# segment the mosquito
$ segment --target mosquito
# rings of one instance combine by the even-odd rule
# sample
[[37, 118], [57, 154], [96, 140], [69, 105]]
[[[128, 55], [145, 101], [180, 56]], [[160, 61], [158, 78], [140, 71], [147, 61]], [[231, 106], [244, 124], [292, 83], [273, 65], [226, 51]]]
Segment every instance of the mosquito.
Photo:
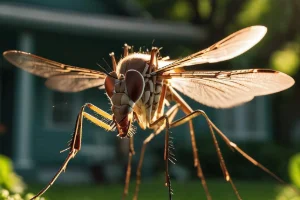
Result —
[[[201, 70], [200, 66], [186, 67], [206, 63], [215, 63], [233, 58], [247, 51], [261, 40], [267, 32], [267, 27], [257, 25], [245, 28], [234, 33], [209, 47], [181, 59], [171, 60], [167, 57], [161, 57], [158, 48], [154, 47], [148, 52], [134, 52], [129, 51], [131, 47], [125, 44], [123, 56], [117, 63], [114, 53], [110, 53], [113, 71], [109, 72], [105, 70], [99, 71], [76, 67], [49, 60], [29, 53], [15, 50], [6, 51], [2, 54], [10, 63], [33, 74], [47, 79], [45, 83], [48, 88], [62, 92], [78, 92], [90, 88], [97, 87], [104, 89], [112, 104], [111, 109], [112, 114], [106, 112], [90, 103], [83, 104], [76, 119], [75, 129], [68, 147], [68, 155], [60, 168], [48, 185], [31, 199], [34, 199], [44, 194], [66, 168], [69, 161], [78, 153], [81, 147], [83, 119], [85, 118], [94, 124], [108, 131], [117, 131], [117, 137], [129, 139], [129, 154], [123, 195], [123, 199], [127, 197], [131, 173], [131, 165], [132, 157], [135, 153], [133, 143], [133, 136], [136, 130], [133, 124], [135, 122], [143, 129], [149, 128], [154, 131], [144, 140], [136, 174], [136, 185], [133, 199], [137, 200], [141, 179], [141, 172], [146, 146], [153, 138], [165, 130], [164, 158], [165, 166], [165, 184], [168, 188], [168, 198], [172, 200], [172, 191], [169, 173], [169, 161], [173, 162], [174, 156], [171, 150], [174, 146], [170, 140], [170, 129], [188, 122], [193, 153], [194, 165], [208, 200], [212, 200], [201, 166], [198, 153], [192, 119], [199, 116], [203, 116], [209, 128], [225, 180], [231, 184], [237, 199], [242, 199], [230, 176], [216, 138], [216, 132], [232, 150], [236, 150], [249, 161], [279, 181], [284, 182], [279, 177], [251, 157], [225, 136], [202, 110], [193, 110], [184, 100], [178, 91], [200, 103], [215, 108], [230, 108], [252, 100], [256, 96], [266, 95], [284, 90], [294, 85], [294, 79], [283, 73], [269, 69], [248, 69], [229, 71], [213, 71]], [[174, 120], [178, 110], [182, 110], [185, 114], [181, 119]], [[100, 119], [86, 112], [87, 108], [101, 116]], [[173, 102], [172, 106], [168, 105]]]

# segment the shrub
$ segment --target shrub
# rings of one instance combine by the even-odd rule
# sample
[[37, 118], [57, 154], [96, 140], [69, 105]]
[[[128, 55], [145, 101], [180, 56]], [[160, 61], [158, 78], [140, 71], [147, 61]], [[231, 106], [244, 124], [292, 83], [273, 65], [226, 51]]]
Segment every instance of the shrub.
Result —
[[[7, 157], [3, 155], [0, 155], [0, 200], [28, 200], [34, 196], [34, 195], [30, 193], [25, 195], [22, 195], [24, 192], [26, 186], [21, 177], [16, 174], [13, 170], [13, 165], [11, 160]], [[40, 198], [40, 200], [44, 199], [45, 198]]]

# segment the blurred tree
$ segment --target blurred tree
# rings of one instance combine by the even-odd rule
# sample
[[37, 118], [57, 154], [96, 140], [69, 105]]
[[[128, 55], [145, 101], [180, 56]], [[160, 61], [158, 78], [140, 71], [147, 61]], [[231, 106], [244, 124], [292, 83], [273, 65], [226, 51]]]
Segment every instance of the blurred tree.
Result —
[[[300, 80], [300, 72], [299, 74], [300, 62], [299, 58], [300, 52], [300, 0], [279, 0], [275, 1], [271, 0], [188, 0], [135, 0], [151, 14], [153, 18], [188, 22], [197, 25], [206, 26], [209, 32], [205, 44], [201, 44], [201, 48], [212, 44], [222, 38], [233, 32], [245, 27], [258, 24], [268, 26], [268, 34], [257, 46], [254, 51], [250, 51], [244, 54], [242, 59], [236, 58], [228, 62], [234, 65], [232, 66], [226, 62], [214, 65], [225, 67], [247, 68], [254, 67], [259, 68], [266, 67], [281, 71], [290, 75], [296, 79]], [[296, 84], [293, 88], [286, 92], [272, 96], [272, 113], [275, 122], [273, 127], [274, 139], [279, 143], [288, 145], [291, 141], [291, 129], [295, 120], [300, 118], [300, 112], [293, 109], [300, 101], [300, 93], [295, 91], [300, 91], [300, 85]], [[279, 112], [283, 116], [277, 116]]]
[[295, 155], [294, 155], [290, 158], [288, 172], [289, 170], [289, 175], [291, 180], [293, 184], [297, 186], [299, 189], [300, 187], [300, 153], [299, 153]]

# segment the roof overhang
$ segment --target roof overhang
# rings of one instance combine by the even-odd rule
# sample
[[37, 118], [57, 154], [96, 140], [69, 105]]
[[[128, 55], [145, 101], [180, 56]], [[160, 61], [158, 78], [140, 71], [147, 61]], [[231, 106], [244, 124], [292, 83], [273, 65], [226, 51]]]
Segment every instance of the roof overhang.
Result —
[[126, 17], [120, 17], [104, 15], [82, 13], [58, 10], [49, 9], [38, 7], [27, 6], [18, 4], [0, 3], [0, 25], [13, 26], [13, 27], [36, 30], [40, 30], [59, 33], [64, 33], [76, 35], [99, 36], [107, 35], [110, 36], [124, 38], [149, 38], [147, 37], [158, 39], [183, 41], [192, 42], [198, 42], [202, 41], [206, 38], [207, 34], [203, 28], [186, 23], [179, 23], [136, 18]]

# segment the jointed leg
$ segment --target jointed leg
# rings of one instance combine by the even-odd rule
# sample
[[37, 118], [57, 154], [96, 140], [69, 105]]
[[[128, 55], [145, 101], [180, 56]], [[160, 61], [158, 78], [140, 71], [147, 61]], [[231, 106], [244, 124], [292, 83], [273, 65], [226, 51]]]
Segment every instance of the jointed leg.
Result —
[[285, 183], [285, 181], [284, 181], [268, 169], [260, 163], [254, 159], [237, 146], [237, 145], [229, 140], [216, 126], [208, 117], [209, 122], [214, 130], [216, 130], [216, 131], [224, 141], [229, 147], [236, 150], [244, 157], [249, 161], [256, 166], [260, 168], [267, 173], [277, 180], [282, 183]]
[[212, 199], [208, 189], [204, 174], [203, 172], [199, 158], [196, 142], [194, 129], [193, 124], [191, 119], [189, 122], [190, 135], [191, 137], [191, 142], [193, 151], [194, 163], [194, 167], [198, 168], [197, 169], [197, 175], [200, 179], [205, 192], [208, 200], [210, 200]]
[[124, 188], [123, 195], [122, 199], [125, 199], [128, 194], [128, 190], [130, 181], [131, 172], [131, 168], [132, 156], [135, 154], [134, 149], [134, 141], [132, 136], [129, 140], [129, 149], [128, 162], [126, 174], [125, 184]]
[[229, 140], [216, 126], [209, 118], [204, 111], [200, 110], [192, 111], [176, 92], [172, 88], [171, 90], [174, 96], [172, 97], [174, 98], [176, 102], [180, 104], [183, 110], [187, 110], [191, 113], [186, 116], [174, 122], [170, 125], [171, 128], [174, 127], [181, 125], [187, 122], [200, 115], [202, 115], [206, 120], [213, 138], [214, 142], [220, 162], [221, 168], [225, 177], [226, 181], [230, 182], [239, 200], [241, 198], [235, 186], [232, 181], [228, 171], [226, 167], [225, 162], [220, 149], [215, 135], [214, 130], [218, 133], [225, 142], [232, 150], [236, 150], [249, 161], [260, 168], [273, 177], [279, 181], [279, 182], [284, 183], [284, 181], [277, 176], [261, 164], [255, 160], [238, 147], [237, 145]]
[[[236, 188], [231, 179], [228, 171], [223, 157], [216, 138], [212, 127], [210, 123], [207, 120], [209, 127], [210, 131], [212, 135], [215, 147], [216, 148], [218, 157], [219, 157], [220, 165], [226, 181], [228, 181], [231, 183], [232, 187], [235, 192], [238, 199], [242, 199], [241, 198]], [[180, 124], [187, 122], [191, 123], [191, 120], [195, 117], [188, 117], [193, 111], [189, 106], [180, 96], [173, 88], [169, 87], [170, 91], [172, 92], [172, 96], [176, 102], [180, 104], [181, 108], [187, 115], [187, 116], [181, 119], [182, 121]], [[197, 169], [199, 174], [200, 171], [199, 177], [201, 178], [202, 184], [206, 193], [207, 199], [211, 199], [211, 197], [208, 191], [207, 185], [204, 177], [199, 162], [199, 166], [200, 170]], [[198, 155], [196, 145], [195, 147], [193, 146], [193, 150], [194, 156], [197, 155], [197, 159], [198, 159]], [[179, 126], [177, 124], [179, 120], [178, 120], [172, 124], [171, 127]], [[206, 119], [208, 119], [207, 114], [206, 116], [205, 112], [201, 111], [201, 115], [205, 116]], [[193, 144], [193, 140], [195, 143], [195, 138], [194, 133], [192, 137], [191, 135], [192, 143]]]
[[75, 156], [81, 148], [82, 131], [82, 127], [83, 117], [87, 118], [88, 119], [96, 125], [109, 131], [110, 127], [107, 123], [106, 123], [100, 120], [85, 112], [84, 111], [85, 107], [88, 107], [95, 112], [105, 118], [109, 120], [112, 120], [112, 118], [109, 114], [97, 107], [92, 104], [88, 103], [83, 106], [82, 107], [77, 117], [75, 128], [72, 138], [68, 146], [70, 146], [65, 150], [69, 150], [69, 153], [66, 159], [61, 167], [46, 187], [43, 189], [36, 195], [32, 198], [30, 199], [32, 200], [40, 196], [48, 190], [58, 177], [66, 168], [68, 163], [71, 159], [75, 157]]
[[[109, 54], [112, 60], [113, 71], [116, 71], [117, 65], [116, 59], [114, 53], [115, 52], [112, 52]], [[131, 49], [131, 46], [129, 46], [126, 44], [124, 44], [124, 49], [123, 58], [124, 58], [129, 55], [129, 49]]]
[[229, 140], [216, 126], [208, 117], [204, 111], [200, 110], [195, 110], [190, 114], [178, 120], [171, 124], [171, 128], [174, 127], [181, 125], [190, 120], [200, 115], [204, 116], [208, 124], [211, 128], [211, 129], [216, 131], [229, 147], [236, 150], [249, 161], [253, 164], [260, 168], [277, 180], [282, 183], [285, 183], [282, 179], [277, 176], [276, 175], [261, 164], [246, 153], [241, 149], [234, 143]]
[[129, 46], [126, 44], [124, 44], [124, 49], [123, 56], [124, 58], [129, 55], [129, 49], [131, 49], [131, 46]]
[[173, 200], [172, 199], [173, 192], [171, 186], [171, 182], [169, 174], [169, 169], [170, 151], [169, 142], [170, 136], [169, 138], [170, 131], [169, 133], [170, 125], [169, 118], [165, 115], [159, 118], [149, 126], [151, 127], [151, 125], [155, 126], [156, 125], [163, 121], [164, 121], [165, 125], [165, 131], [166, 129], [165, 136], [165, 142], [164, 151], [165, 169], [165, 186], [169, 187], [168, 188], [168, 192], [169, 200]]
[[[193, 125], [192, 120], [189, 120], [189, 125], [191, 141], [193, 153], [194, 161], [194, 167], [198, 168], [197, 169], [197, 175], [200, 179], [205, 192], [208, 200], [211, 200], [211, 196], [208, 189], [204, 174], [200, 163], [197, 147], [195, 136], [194, 129]], [[172, 87], [167, 88], [170, 90], [174, 99], [180, 106], [180, 107], [182, 110], [186, 115], [192, 112], [193, 111], [190, 107], [179, 95]]]
[[[157, 135], [164, 129], [166, 128], [166, 124], [164, 124], [161, 126], [152, 133], [144, 140], [143, 145], [141, 151], [140, 157], [136, 174], [137, 175], [136, 179], [136, 183], [135, 192], [133, 199], [136, 200], [137, 200], [138, 196], [139, 188], [141, 181], [141, 171], [144, 158], [144, 156], [147, 144]], [[172, 121], [177, 113], [178, 111], [178, 105], [176, 105], [167, 111], [166, 115], [169, 119], [169, 121]], [[165, 148], [164, 159], [166, 159], [166, 150]], [[168, 162], [168, 161], [169, 160], [165, 161]], [[166, 146], [165, 147], [166, 149]]]

